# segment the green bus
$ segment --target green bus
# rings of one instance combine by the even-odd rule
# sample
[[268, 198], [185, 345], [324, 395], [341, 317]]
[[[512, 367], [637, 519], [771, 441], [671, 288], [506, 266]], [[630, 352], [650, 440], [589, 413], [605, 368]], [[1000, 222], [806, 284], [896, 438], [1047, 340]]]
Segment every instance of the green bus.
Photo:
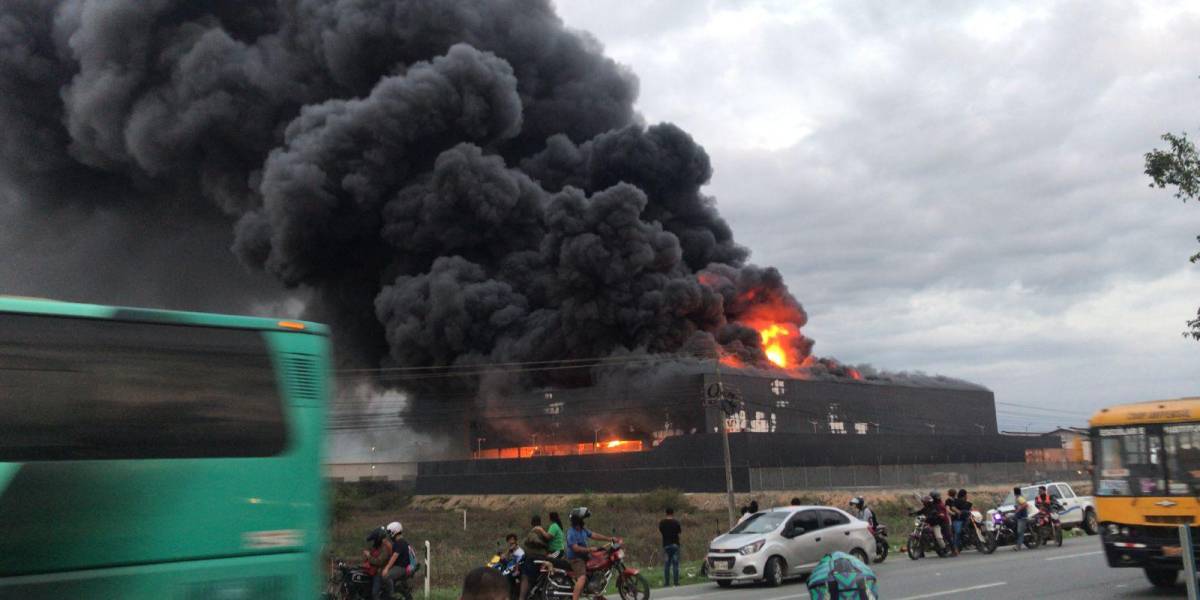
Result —
[[326, 532], [326, 508], [320, 463], [330, 364], [327, 328], [309, 322], [126, 308], [0, 297], [0, 598], [199, 599], [245, 600], [318, 598], [324, 565], [321, 554]]

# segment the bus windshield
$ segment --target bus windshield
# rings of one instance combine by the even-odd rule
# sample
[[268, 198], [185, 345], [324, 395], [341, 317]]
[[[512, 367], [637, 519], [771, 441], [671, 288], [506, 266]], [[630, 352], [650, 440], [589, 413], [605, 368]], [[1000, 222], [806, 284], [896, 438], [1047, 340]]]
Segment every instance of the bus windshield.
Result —
[[1200, 496], [1200, 423], [1172, 424], [1098, 428], [1096, 434], [1095, 466], [1097, 475], [1096, 496]]

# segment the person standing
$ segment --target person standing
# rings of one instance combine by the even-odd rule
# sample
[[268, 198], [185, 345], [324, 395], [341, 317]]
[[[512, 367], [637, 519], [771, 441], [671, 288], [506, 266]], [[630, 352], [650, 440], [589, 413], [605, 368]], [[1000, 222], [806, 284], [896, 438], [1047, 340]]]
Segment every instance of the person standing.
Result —
[[1029, 511], [1029, 504], [1026, 499], [1022, 496], [1020, 487], [1013, 487], [1016, 528], [1016, 541], [1015, 550], [1020, 551], [1023, 545], [1026, 532], [1028, 525]]
[[664, 586], [680, 586], [679, 573], [680, 550], [681, 546], [680, 537], [682, 529], [680, 523], [675, 519], [673, 507], [665, 510], [666, 517], [659, 522], [659, 529], [662, 539], [665, 560], [664, 565]]

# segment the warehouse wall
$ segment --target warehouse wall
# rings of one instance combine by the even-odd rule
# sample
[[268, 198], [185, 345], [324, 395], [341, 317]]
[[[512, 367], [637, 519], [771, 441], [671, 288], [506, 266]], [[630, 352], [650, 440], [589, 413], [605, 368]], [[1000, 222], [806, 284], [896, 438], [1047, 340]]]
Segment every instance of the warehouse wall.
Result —
[[[426, 462], [419, 465], [416, 487], [420, 494], [486, 494], [613, 492], [640, 492], [668, 486], [690, 492], [715, 492], [725, 490], [721, 437], [715, 434], [672, 437], [652, 451], [625, 454], [527, 458], [523, 459]], [[771, 472], [786, 483], [810, 475], [817, 484], [821, 473], [831, 473], [823, 486], [876, 485], [891, 473], [898, 482], [906, 471], [883, 466], [975, 463], [1022, 463], [1026, 448], [1058, 443], [1054, 440], [992, 436], [801, 435], [734, 434], [730, 436], [736, 491], [750, 492], [753, 485], [770, 485]], [[823, 471], [787, 470], [797, 467], [834, 467]], [[977, 467], [1006, 474], [1005, 467]], [[923, 466], [915, 466], [913, 473], [930, 472]], [[855, 484], [860, 473], [865, 483]]]
[[936, 487], [990, 484], [1020, 484], [1042, 480], [1076, 480], [1087, 477], [1087, 465], [1083, 463], [1032, 464], [1020, 462], [999, 463], [952, 463], [897, 465], [753, 468], [749, 472], [750, 486], [753, 491], [859, 488], [875, 488]]

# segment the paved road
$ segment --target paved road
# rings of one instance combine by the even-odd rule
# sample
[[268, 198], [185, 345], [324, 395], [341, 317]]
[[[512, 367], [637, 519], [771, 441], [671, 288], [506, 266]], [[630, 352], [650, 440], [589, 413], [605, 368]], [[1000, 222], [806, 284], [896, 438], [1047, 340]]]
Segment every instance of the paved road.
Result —
[[[995, 554], [987, 557], [971, 550], [957, 558], [939, 559], [935, 557], [914, 561], [901, 554], [893, 553], [885, 563], [874, 566], [879, 579], [881, 597], [886, 600], [1026, 598], [1065, 600], [1079, 599], [1094, 600], [1187, 597], [1181, 585], [1176, 592], [1162, 592], [1151, 587], [1141, 570], [1108, 568], [1096, 537], [1069, 538], [1061, 548], [1052, 547], [1014, 553], [1011, 547], [998, 549]], [[707, 600], [788, 600], [808, 597], [803, 582], [789, 582], [778, 588], [745, 585], [723, 590], [711, 583], [651, 592], [652, 600], [676, 598], [703, 598]]]

